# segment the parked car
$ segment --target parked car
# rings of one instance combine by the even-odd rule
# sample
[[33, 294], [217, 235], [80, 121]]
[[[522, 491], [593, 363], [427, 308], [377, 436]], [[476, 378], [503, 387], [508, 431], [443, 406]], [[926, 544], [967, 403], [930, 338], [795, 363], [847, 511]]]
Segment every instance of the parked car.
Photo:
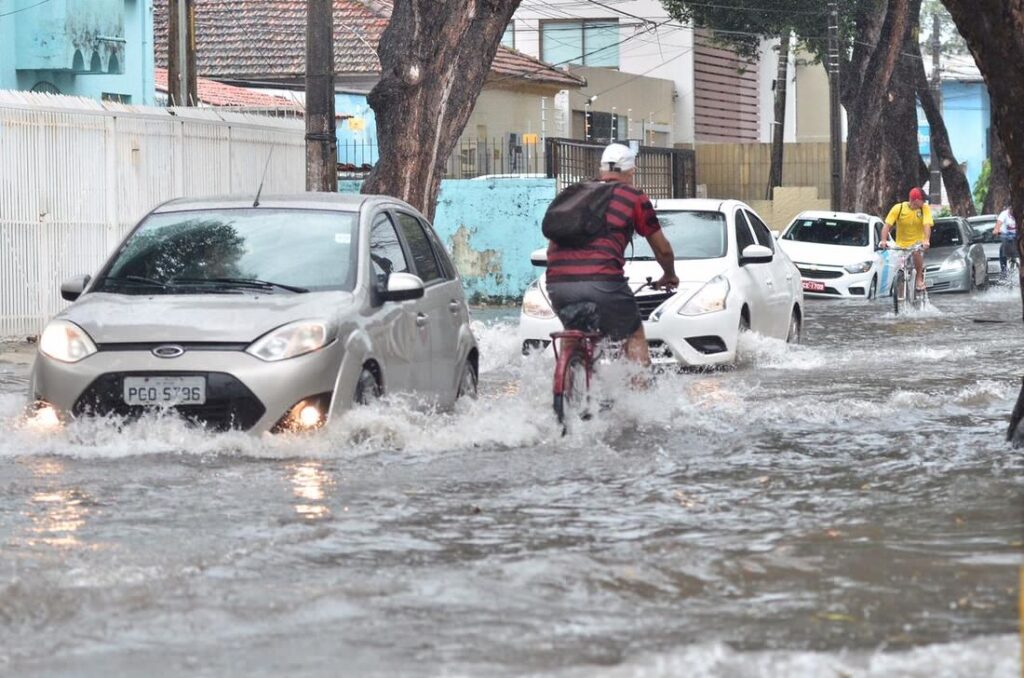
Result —
[[[892, 284], [887, 280], [883, 280], [883, 259], [876, 249], [881, 238], [883, 223], [879, 218], [857, 213], [808, 211], [800, 214], [782, 231], [778, 244], [793, 261], [800, 272], [804, 294], [813, 297], [858, 298], [872, 299], [877, 295], [882, 284]], [[882, 293], [887, 294], [889, 289], [883, 288]]]
[[260, 432], [315, 428], [382, 393], [411, 393], [440, 406], [450, 404], [460, 395], [475, 395], [479, 358], [461, 282], [438, 237], [424, 218], [405, 202], [382, 196], [349, 196], [313, 193], [265, 198], [256, 206], [251, 198], [173, 200], [144, 217], [94, 277], [82, 276], [63, 283], [62, 296], [75, 302], [50, 323], [40, 337], [30, 390], [35, 416], [52, 422], [90, 415], [137, 416], [152, 408], [171, 408], [188, 419], [217, 430], [235, 428]]
[[945, 217], [936, 219], [931, 233], [930, 248], [925, 255], [925, 269], [926, 283], [929, 293], [973, 291], [988, 284], [988, 264], [984, 248], [980, 237], [976, 235], [966, 219], [959, 217]]
[[[769, 229], [750, 207], [738, 201], [698, 200], [658, 200], [655, 207], [665, 233], [677, 256], [676, 271], [681, 281], [675, 293], [646, 289], [636, 295], [655, 365], [710, 366], [734, 362], [740, 333], [747, 329], [796, 343], [800, 340], [803, 318], [803, 299], [798, 272], [784, 252], [778, 249]], [[519, 327], [524, 352], [550, 348], [550, 333], [562, 330], [562, 325], [550, 306], [543, 275], [525, 292]], [[631, 288], [640, 288], [648, 277], [658, 279], [662, 272], [646, 239], [635, 237], [625, 269]], [[534, 264], [542, 266], [546, 264], [546, 249], [533, 254]]]
[[1000, 251], [1002, 244], [999, 236], [992, 234], [999, 216], [993, 214], [967, 218], [967, 221], [976, 235], [981, 237], [980, 241], [983, 247], [987, 261], [988, 282], [998, 281], [1001, 277], [1000, 258]]

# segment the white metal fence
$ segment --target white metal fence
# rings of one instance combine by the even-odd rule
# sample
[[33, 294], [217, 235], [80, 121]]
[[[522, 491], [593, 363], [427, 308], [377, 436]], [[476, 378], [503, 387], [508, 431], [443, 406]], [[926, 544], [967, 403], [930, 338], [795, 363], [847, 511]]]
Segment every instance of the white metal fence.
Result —
[[155, 205], [176, 197], [255, 193], [269, 155], [273, 151], [263, 192], [301, 192], [304, 187], [304, 130], [301, 120], [252, 116], [208, 108], [146, 108], [65, 96], [0, 91], [0, 338], [20, 338], [38, 333], [46, 320], [65, 306], [58, 293], [61, 280], [75, 275], [94, 272], [129, 229]]

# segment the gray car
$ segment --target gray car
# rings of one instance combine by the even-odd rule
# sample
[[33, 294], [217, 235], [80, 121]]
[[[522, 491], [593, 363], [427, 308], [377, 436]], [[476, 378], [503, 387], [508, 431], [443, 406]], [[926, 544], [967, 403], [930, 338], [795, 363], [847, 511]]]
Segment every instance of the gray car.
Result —
[[957, 217], [936, 218], [931, 234], [930, 247], [925, 256], [926, 283], [929, 293], [952, 292], [967, 292], [975, 290], [986, 285], [988, 280], [986, 256], [982, 244], [965, 219]]
[[973, 217], [966, 219], [977, 237], [980, 237], [987, 260], [988, 279], [991, 283], [999, 280], [1001, 276], [1000, 259], [1000, 250], [1002, 246], [1002, 241], [998, 236], [993, 234], [994, 227], [998, 219], [998, 215], [991, 214]]
[[478, 352], [459, 275], [433, 229], [419, 213], [402, 201], [382, 196], [347, 196], [313, 193], [265, 198], [255, 207], [252, 198], [177, 200], [161, 205], [142, 220], [94, 277], [84, 276], [63, 283], [62, 296], [74, 302], [43, 331], [31, 379], [32, 417], [55, 426], [70, 418], [92, 415], [137, 416], [148, 410], [172, 408], [187, 419], [216, 430], [233, 428], [260, 432], [318, 428], [354, 405], [386, 393], [407, 393], [432, 405], [449, 406], [459, 395], [476, 395]]

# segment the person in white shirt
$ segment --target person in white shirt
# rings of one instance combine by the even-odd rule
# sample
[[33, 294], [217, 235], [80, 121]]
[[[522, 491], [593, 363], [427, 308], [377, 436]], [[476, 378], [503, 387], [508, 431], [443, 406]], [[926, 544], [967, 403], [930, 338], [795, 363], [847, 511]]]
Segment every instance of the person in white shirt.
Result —
[[1019, 259], [1016, 240], [1017, 236], [1017, 225], [1012, 212], [1012, 207], [1008, 207], [998, 215], [996, 224], [993, 230], [993, 235], [997, 236], [1001, 239], [1000, 256], [1000, 266], [1002, 275], [1005, 277], [1007, 273], [1008, 259]]

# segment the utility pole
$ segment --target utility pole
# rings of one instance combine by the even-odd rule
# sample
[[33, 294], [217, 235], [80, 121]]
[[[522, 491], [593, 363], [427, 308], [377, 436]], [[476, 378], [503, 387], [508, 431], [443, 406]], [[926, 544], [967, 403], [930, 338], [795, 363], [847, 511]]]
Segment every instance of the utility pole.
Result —
[[775, 187], [782, 185], [783, 175], [785, 126], [787, 99], [787, 91], [788, 69], [791, 36], [788, 30], [782, 35], [779, 51], [779, 61], [775, 86], [775, 115], [772, 146], [771, 166], [769, 180], [766, 195], [766, 200], [773, 200]]
[[832, 191], [831, 204], [833, 211], [840, 211], [842, 203], [842, 127], [840, 93], [840, 68], [838, 0], [829, 0], [828, 51], [828, 66], [830, 93], [830, 129], [831, 151], [831, 187]]
[[314, 192], [337, 192], [337, 149], [335, 107], [333, 26], [333, 0], [307, 0], [306, 48], [305, 112], [306, 134], [306, 190]]
[[[931, 87], [934, 100], [941, 113], [942, 107], [941, 77], [940, 54], [941, 49], [940, 30], [940, 18], [938, 12], [934, 12], [933, 19], [931, 47], [932, 51], [932, 68]], [[934, 205], [942, 205], [942, 184], [941, 161], [934, 140], [931, 146], [929, 192], [929, 204]], [[934, 133], [930, 138], [935, 139]]]
[[168, 9], [168, 84], [169, 104], [176, 106], [193, 106], [197, 104], [197, 86], [195, 62], [195, 21], [193, 0], [169, 0]]

